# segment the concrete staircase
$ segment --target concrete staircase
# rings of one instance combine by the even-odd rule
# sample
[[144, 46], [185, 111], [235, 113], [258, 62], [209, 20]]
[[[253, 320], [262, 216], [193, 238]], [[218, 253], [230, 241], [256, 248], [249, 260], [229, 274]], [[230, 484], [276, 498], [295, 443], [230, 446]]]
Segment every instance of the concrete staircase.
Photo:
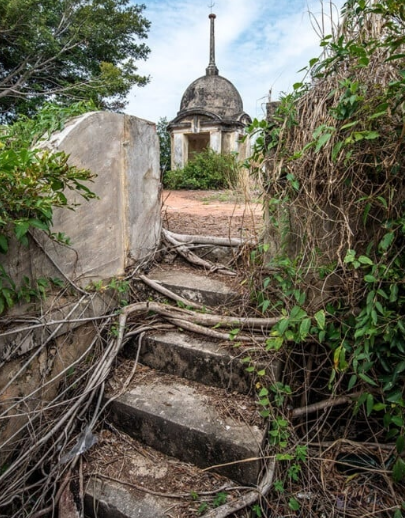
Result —
[[[91, 460], [91, 475], [86, 484], [85, 512], [87, 517], [114, 518], [151, 518], [199, 516], [199, 503], [193, 503], [204, 491], [209, 476], [213, 495], [225, 487], [229, 489], [237, 485], [254, 486], [260, 474], [260, 459], [266, 428], [260, 417], [255, 395], [254, 381], [242, 361], [243, 355], [229, 343], [199, 337], [180, 330], [156, 330], [148, 333], [142, 342], [137, 373], [128, 388], [111, 402], [108, 420], [127, 445], [123, 454], [125, 465], [123, 478], [107, 476], [103, 469], [108, 471], [108, 463], [100, 467]], [[222, 282], [202, 275], [159, 272], [148, 276], [185, 297], [210, 307], [230, 303], [234, 304], [238, 296]], [[110, 432], [110, 439], [106, 446], [101, 439], [90, 455], [100, 459], [112, 458], [114, 433]], [[131, 365], [138, 352], [138, 340], [125, 346], [123, 363]], [[184, 488], [181, 479], [176, 474], [179, 470], [183, 473], [192, 469], [195, 482], [188, 482]], [[278, 376], [279, 364], [274, 364], [268, 373], [274, 380]], [[166, 496], [168, 477], [174, 493]], [[173, 479], [181, 485], [173, 485]]]

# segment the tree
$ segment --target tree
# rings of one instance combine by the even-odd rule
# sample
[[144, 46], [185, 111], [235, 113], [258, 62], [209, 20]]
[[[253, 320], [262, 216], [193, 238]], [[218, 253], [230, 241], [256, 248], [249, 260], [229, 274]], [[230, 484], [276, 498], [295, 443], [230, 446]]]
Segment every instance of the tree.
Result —
[[19, 113], [32, 115], [47, 101], [52, 100], [65, 105], [74, 100], [92, 100], [102, 108], [117, 110], [125, 106], [125, 98], [133, 85], [144, 86], [150, 78], [137, 74], [136, 60], [146, 60], [150, 50], [140, 39], [146, 38], [150, 23], [142, 14], [145, 5], [131, 5], [129, 0], [0, 0], [0, 121], [14, 120]]
[[160, 169], [162, 174], [170, 169], [171, 163], [171, 139], [170, 134], [167, 130], [168, 122], [166, 117], [162, 117], [158, 119], [157, 128], [157, 133], [159, 138], [160, 148]]

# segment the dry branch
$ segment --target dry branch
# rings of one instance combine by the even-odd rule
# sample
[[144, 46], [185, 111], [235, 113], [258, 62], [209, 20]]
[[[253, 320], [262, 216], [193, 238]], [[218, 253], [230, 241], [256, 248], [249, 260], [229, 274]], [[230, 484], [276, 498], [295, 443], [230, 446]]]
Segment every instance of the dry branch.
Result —
[[294, 418], [328, 408], [348, 403], [354, 403], [352, 402], [362, 394], [359, 391], [350, 395], [346, 395], [321, 401], [310, 405], [294, 409], [292, 412], [292, 416]]

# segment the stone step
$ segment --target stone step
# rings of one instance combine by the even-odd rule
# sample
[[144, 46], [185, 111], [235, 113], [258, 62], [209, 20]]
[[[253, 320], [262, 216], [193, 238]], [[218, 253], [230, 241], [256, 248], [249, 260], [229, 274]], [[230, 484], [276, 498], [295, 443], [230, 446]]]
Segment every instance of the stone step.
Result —
[[114, 400], [110, 405], [112, 420], [121, 431], [166, 454], [196, 465], [201, 468], [211, 468], [222, 475], [246, 485], [256, 484], [260, 466], [259, 458], [264, 437], [263, 425], [254, 402], [250, 397], [239, 394], [230, 395], [223, 389], [209, 387], [172, 376], [159, 376], [152, 370], [135, 378], [132, 388]]
[[[172, 458], [145, 446], [135, 440], [107, 430], [102, 430], [98, 443], [87, 453], [84, 467], [85, 481], [85, 516], [91, 518], [165, 518], [181, 516], [197, 516], [201, 504], [200, 495], [204, 492], [212, 492], [213, 497], [225, 487], [231, 490], [234, 485], [230, 480], [208, 472], [204, 472], [195, 467]], [[193, 499], [191, 492], [195, 495]]]
[[173, 503], [168, 499], [158, 498], [153, 495], [129, 490], [124, 484], [115, 481], [103, 480], [96, 478], [91, 478], [86, 487], [84, 504], [86, 517], [95, 518], [167, 518], [166, 510], [170, 508]]
[[238, 293], [229, 287], [225, 282], [203, 275], [196, 274], [189, 271], [179, 270], [173, 270], [169, 271], [163, 270], [157, 270], [149, 273], [148, 277], [153, 280], [162, 284], [162, 286], [170, 290], [188, 300], [207, 306], [217, 306], [226, 304], [237, 301]]
[[[242, 393], [249, 393], [253, 387], [254, 383], [253, 376], [246, 372], [246, 367], [239, 358], [232, 354], [231, 345], [226, 346], [223, 341], [202, 338], [182, 332], [176, 331], [158, 332], [148, 333], [142, 345], [139, 359], [141, 363], [157, 370], [201, 383]], [[131, 341], [126, 346], [125, 353], [131, 357], [135, 357], [137, 350], [137, 342], [133, 348]]]

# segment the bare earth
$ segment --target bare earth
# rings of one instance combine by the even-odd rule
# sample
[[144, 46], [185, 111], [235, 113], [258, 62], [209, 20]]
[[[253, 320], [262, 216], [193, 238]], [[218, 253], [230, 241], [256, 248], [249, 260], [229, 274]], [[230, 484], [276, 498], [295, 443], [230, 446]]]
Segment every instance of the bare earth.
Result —
[[174, 191], [164, 190], [162, 194], [162, 210], [164, 227], [170, 231], [183, 234], [216, 236], [223, 237], [252, 237], [261, 231], [262, 225], [262, 208], [260, 203], [256, 201], [245, 201], [242, 196], [230, 191], [192, 191], [188, 190]]

